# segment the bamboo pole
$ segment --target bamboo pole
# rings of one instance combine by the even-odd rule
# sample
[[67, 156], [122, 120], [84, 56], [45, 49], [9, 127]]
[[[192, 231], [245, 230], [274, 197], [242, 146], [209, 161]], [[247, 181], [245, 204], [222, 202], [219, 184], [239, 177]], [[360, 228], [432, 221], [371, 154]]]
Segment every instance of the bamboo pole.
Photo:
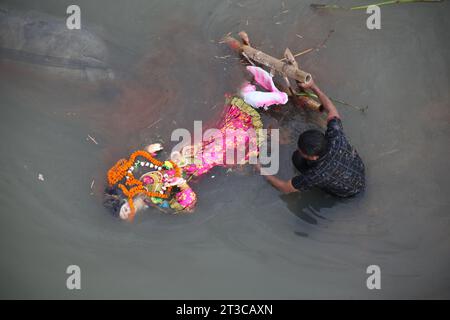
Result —
[[[293, 97], [294, 100], [302, 107], [318, 111], [321, 109], [322, 105], [321, 103], [311, 97], [307, 95], [302, 95], [298, 94], [297, 90], [291, 88], [290, 86]], [[290, 64], [294, 66], [294, 67], [298, 69], [299, 67], [297, 61], [295, 60], [295, 56], [294, 56], [289, 48], [286, 48], [284, 55], [284, 59]], [[304, 92], [303, 88], [300, 86], [298, 81], [296, 79], [296, 83], [299, 91]], [[286, 79], [290, 85], [289, 80], [286, 76]]]
[[[284, 62], [265, 53], [250, 46], [245, 44], [245, 42], [248, 43], [248, 35], [246, 41], [242, 43], [230, 36], [225, 36], [224, 42], [228, 44], [231, 48], [237, 51], [242, 54], [243, 52], [249, 58], [256, 62], [287, 76], [288, 77], [300, 82], [301, 83], [305, 83], [309, 82], [313, 77], [308, 73], [295, 67], [295, 66], [289, 63]], [[241, 38], [245, 37], [246, 33], [240, 32]]]
[[[271, 73], [277, 71], [281, 74], [284, 81], [283, 84], [278, 83], [277, 86], [291, 98], [297, 106], [314, 110], [320, 110], [322, 106], [321, 103], [316, 100], [306, 93], [304, 94], [297, 92], [297, 90], [293, 88], [289, 80], [289, 76], [285, 71], [286, 69], [293, 70], [291, 69], [300, 70], [294, 56], [291, 51], [287, 48], [283, 59], [279, 60], [270, 56], [271, 60], [276, 60], [281, 62], [276, 64], [278, 65], [282, 64], [281, 71], [276, 69], [273, 65], [264, 64], [270, 68]], [[232, 49], [238, 52], [248, 60], [250, 64], [255, 65], [252, 60], [254, 60], [259, 63], [262, 63], [254, 58], [249, 57], [245, 49], [251, 45], [247, 33], [242, 31], [238, 34], [241, 39], [242, 43], [228, 35], [224, 38], [223, 42], [228, 44]], [[299, 89], [302, 93], [304, 90], [299, 85], [300, 81], [296, 78], [294, 78]]]
[[[293, 100], [296, 105], [313, 110], [320, 111], [323, 109], [321, 102], [317, 101], [318, 97], [313, 93], [303, 90], [300, 84], [303, 83], [294, 77], [296, 83], [300, 92], [293, 88], [290, 82], [288, 75], [284, 72], [282, 67], [281, 71], [275, 68], [271, 65], [265, 65], [270, 69], [271, 75], [274, 71], [278, 71], [282, 75], [283, 83], [279, 83], [274, 79], [277, 87], [284, 92]], [[242, 43], [229, 35], [226, 35], [220, 43], [226, 43], [234, 50], [240, 53], [250, 64], [255, 65], [252, 59], [261, 64], [265, 64], [248, 56], [245, 50], [247, 46], [251, 48], [248, 35], [243, 30], [239, 34], [242, 41]], [[303, 51], [300, 53], [293, 55], [289, 48], [286, 48], [283, 58], [279, 60], [269, 56], [271, 59], [279, 61], [284, 65], [287, 65], [295, 69], [300, 70], [295, 58], [301, 55], [310, 52], [316, 48], [311, 48]], [[345, 102], [329, 97], [332, 101], [354, 108], [364, 113], [368, 108], [368, 106], [363, 107], [355, 106]], [[316, 49], [324, 46], [324, 45], [334, 30], [331, 30], [326, 39]], [[424, 2], [438, 2], [441, 0], [424, 0]]]

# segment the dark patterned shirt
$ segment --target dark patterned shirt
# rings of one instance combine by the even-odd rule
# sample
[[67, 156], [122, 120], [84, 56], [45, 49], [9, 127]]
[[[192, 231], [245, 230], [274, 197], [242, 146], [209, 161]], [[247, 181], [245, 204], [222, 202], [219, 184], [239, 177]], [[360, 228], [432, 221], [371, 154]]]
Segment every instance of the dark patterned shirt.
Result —
[[343, 131], [341, 120], [337, 118], [333, 118], [328, 122], [327, 129], [325, 136], [328, 142], [328, 149], [325, 155], [316, 161], [306, 161], [300, 170], [301, 174], [292, 179], [292, 185], [297, 189], [301, 191], [307, 190], [313, 187], [317, 187], [336, 196], [345, 197], [353, 196], [365, 189], [365, 168], [363, 163], [357, 152], [349, 143]]

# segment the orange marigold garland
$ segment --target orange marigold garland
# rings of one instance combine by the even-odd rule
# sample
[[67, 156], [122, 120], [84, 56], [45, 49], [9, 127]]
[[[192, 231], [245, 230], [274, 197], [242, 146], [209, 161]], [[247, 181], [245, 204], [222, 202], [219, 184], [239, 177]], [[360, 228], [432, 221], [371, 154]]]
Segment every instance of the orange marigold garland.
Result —
[[[135, 213], [135, 208], [133, 198], [139, 194], [143, 194], [149, 197], [168, 199], [173, 187], [168, 187], [165, 193], [155, 192], [148, 192], [141, 181], [135, 178], [133, 174], [134, 166], [138, 157], [144, 158], [152, 164], [150, 168], [154, 168], [160, 171], [164, 166], [173, 168], [175, 172], [175, 177], [181, 177], [183, 171], [171, 160], [164, 162], [162, 162], [156, 159], [149, 153], [143, 150], [139, 150], [132, 153], [128, 160], [124, 159], [119, 160], [108, 172], [107, 175], [110, 186], [117, 184], [127, 198], [131, 211], [129, 220], [133, 220]], [[125, 178], [126, 180], [125, 184], [119, 182]], [[128, 185], [130, 189], [127, 188]]]

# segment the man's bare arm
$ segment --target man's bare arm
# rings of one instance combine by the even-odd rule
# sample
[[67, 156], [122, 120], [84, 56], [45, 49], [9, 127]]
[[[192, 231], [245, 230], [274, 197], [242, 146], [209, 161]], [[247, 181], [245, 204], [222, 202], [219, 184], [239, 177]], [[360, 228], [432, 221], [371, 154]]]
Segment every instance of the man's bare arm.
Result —
[[275, 176], [265, 176], [266, 178], [269, 182], [273, 186], [280, 191], [286, 194], [288, 194], [294, 192], [298, 192], [298, 190], [294, 188], [291, 182], [291, 180], [282, 180]]
[[311, 89], [318, 97], [323, 107], [326, 111], [328, 114], [328, 121], [336, 117], [336, 118], [340, 118], [340, 116], [334, 104], [320, 89], [315, 83], [312, 79], [309, 83], [301, 85], [303, 89]]
[[[264, 177], [269, 181], [270, 184], [280, 191], [286, 194], [299, 191], [297, 189], [293, 187], [291, 180], [287, 180], [287, 181], [280, 179], [275, 176], [271, 175], [268, 175]], [[255, 165], [257, 172], [261, 172], [261, 167], [259, 163]]]

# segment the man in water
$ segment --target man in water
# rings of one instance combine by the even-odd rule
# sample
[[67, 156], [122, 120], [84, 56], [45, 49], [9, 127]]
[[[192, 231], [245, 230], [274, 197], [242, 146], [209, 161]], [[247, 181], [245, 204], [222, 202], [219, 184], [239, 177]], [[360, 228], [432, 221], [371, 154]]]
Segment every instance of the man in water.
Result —
[[[312, 80], [307, 84], [303, 85], [303, 89], [311, 89], [318, 97], [324, 109], [328, 114], [327, 123], [327, 129], [325, 134], [317, 130], [307, 130], [300, 135], [298, 141], [298, 148], [294, 153], [292, 159], [295, 167], [300, 171], [300, 175], [296, 176], [290, 180], [285, 181], [274, 176], [266, 176], [267, 180], [276, 188], [284, 193], [290, 193], [300, 191], [305, 191], [314, 187], [317, 187], [327, 192], [339, 197], [351, 197], [363, 191], [365, 187], [365, 168], [363, 163], [357, 152], [349, 143], [344, 133], [339, 113], [332, 102], [319, 88]], [[256, 168], [260, 169], [259, 164]]]

